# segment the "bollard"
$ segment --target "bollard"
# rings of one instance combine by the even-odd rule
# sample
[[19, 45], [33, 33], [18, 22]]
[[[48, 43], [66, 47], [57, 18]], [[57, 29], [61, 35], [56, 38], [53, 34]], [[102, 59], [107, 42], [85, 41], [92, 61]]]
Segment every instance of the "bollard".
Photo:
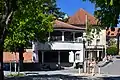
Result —
[[81, 70], [79, 66], [79, 75], [81, 72]]
[[12, 62], [10, 60], [10, 75], [12, 71]]
[[14, 64], [15, 70], [15, 74], [16, 72], [17, 65], [15, 60], [15, 66]]
[[98, 73], [99, 71], [99, 75], [101, 72], [100, 71], [100, 67], [97, 69], [99, 69]]

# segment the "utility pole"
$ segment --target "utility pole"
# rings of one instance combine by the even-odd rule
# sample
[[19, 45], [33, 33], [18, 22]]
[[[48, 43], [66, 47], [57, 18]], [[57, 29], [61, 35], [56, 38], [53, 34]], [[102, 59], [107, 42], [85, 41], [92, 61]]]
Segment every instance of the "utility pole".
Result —
[[[85, 45], [85, 39], [83, 39], [83, 58], [84, 56], [83, 60], [84, 58], [84, 62], [83, 65], [84, 63], [83, 69], [85, 74], [87, 71], [87, 62], [86, 58]], [[85, 27], [86, 25], [86, 31], [87, 29], [88, 24], [87, 26], [88, 23], [88, 17], [86, 13], [85, 17], [86, 19], [85, 23], [86, 21]], [[83, 35], [83, 37], [84, 37], [84, 36]]]

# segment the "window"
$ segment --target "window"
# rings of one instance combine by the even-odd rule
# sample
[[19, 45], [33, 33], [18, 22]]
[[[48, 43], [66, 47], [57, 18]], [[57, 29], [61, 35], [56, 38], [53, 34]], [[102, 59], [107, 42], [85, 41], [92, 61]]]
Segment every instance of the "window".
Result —
[[64, 37], [65, 41], [73, 41], [73, 36], [72, 32], [67, 31], [64, 33]]
[[100, 40], [101, 39], [97, 39], [96, 41], [97, 45], [99, 44]]
[[74, 59], [79, 60], [80, 60], [80, 55], [78, 54], [76, 54], [76, 58]]
[[53, 31], [50, 35], [51, 39], [50, 37], [50, 41], [61, 41], [62, 39], [62, 32], [58, 31]]

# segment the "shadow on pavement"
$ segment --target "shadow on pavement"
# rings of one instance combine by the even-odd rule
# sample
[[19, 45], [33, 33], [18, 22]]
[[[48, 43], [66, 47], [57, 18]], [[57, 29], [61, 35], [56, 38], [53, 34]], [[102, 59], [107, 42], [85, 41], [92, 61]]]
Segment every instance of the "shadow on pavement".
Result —
[[4, 80], [79, 80], [77, 79], [82, 80], [86, 80], [88, 79], [84, 77], [86, 76], [77, 77], [79, 76], [74, 76], [64, 75], [58, 74], [56, 75], [36, 75], [32, 76], [18, 77], [7, 78]]
[[64, 75], [58, 74], [56, 75], [37, 75], [31, 76], [17, 77], [7, 78], [4, 80], [120, 80], [120, 76], [116, 77], [92, 77], [80, 76], [76, 76]]

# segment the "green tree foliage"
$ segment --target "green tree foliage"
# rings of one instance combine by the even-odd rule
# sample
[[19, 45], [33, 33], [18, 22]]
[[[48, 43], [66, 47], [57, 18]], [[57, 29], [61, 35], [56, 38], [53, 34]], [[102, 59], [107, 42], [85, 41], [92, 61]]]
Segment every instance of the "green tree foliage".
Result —
[[12, 17], [13, 13], [17, 7], [16, 4], [17, 0], [0, 0], [0, 80], [4, 80], [3, 65], [3, 53], [4, 45], [4, 41], [8, 33], [7, 32], [8, 27]]
[[112, 26], [110, 27], [116, 27], [119, 22], [118, 18], [119, 20], [120, 8], [120, 0], [88, 0], [95, 4], [95, 12], [94, 12], [97, 19], [99, 19], [99, 21], [103, 28], [108, 27]]
[[90, 24], [88, 20], [87, 25], [86, 34], [86, 38], [88, 42], [92, 42], [92, 41], [95, 37], [99, 37], [99, 34], [101, 30], [101, 27], [99, 26], [95, 26]]
[[113, 38], [112, 37], [109, 41], [109, 45], [112, 46], [117, 47], [117, 41]]
[[117, 47], [113, 46], [109, 47], [106, 49], [107, 54], [110, 55], [116, 55], [117, 53]]
[[115, 39], [113, 38], [112, 37], [109, 41], [109, 46], [106, 50], [107, 54], [110, 55], [116, 55], [118, 50], [117, 45], [117, 43]]
[[13, 50], [13, 52], [16, 48], [21, 46], [22, 45], [27, 45], [29, 41], [33, 40], [44, 41], [46, 40], [46, 34], [47, 32], [51, 32], [52, 30], [52, 28], [54, 23], [54, 19], [59, 17], [63, 17], [61, 16], [65, 14], [62, 14], [62, 12], [59, 12], [59, 8], [56, 7], [56, 1], [54, 0], [40, 0], [42, 1], [37, 0], [33, 1], [35, 0], [25, 0], [23, 1], [18, 1], [17, 7], [18, 6], [17, 10], [14, 12], [13, 16], [14, 16], [12, 20], [11, 24], [8, 29], [9, 34], [8, 35], [6, 39], [5, 40], [5, 45], [4, 47], [8, 50]]
[[[54, 19], [59, 17], [63, 15], [64, 13], [59, 12], [59, 8], [56, 7], [56, 0], [0, 0], [0, 65], [1, 63], [0, 72], [0, 80], [3, 80], [3, 46], [6, 48], [8, 48], [13, 51], [16, 47], [17, 48], [21, 49], [21, 47], [24, 48], [28, 41], [33, 40], [44, 41], [45, 39], [46, 33], [52, 31], [52, 27], [54, 23]], [[20, 53], [22, 53], [21, 50]]]

